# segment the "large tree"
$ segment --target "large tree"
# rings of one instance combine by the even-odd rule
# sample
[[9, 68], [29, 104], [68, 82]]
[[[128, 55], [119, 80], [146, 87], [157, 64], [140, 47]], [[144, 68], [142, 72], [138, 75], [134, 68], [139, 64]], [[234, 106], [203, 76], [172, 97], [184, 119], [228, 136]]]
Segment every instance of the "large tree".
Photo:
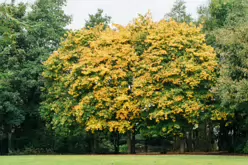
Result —
[[23, 99], [21, 96], [20, 88], [18, 79], [19, 73], [25, 61], [25, 51], [22, 44], [23, 40], [25, 40], [26, 34], [23, 26], [19, 23], [24, 20], [25, 15], [26, 11], [26, 5], [20, 4], [17, 6], [5, 4], [1, 4], [0, 7], [1, 24], [0, 25], [0, 87], [0, 128], [4, 136], [8, 136], [9, 141], [8, 145], [9, 153], [11, 150], [11, 135], [15, 128], [21, 125], [25, 118], [25, 111], [23, 105]]
[[65, 27], [70, 21], [70, 17], [66, 16], [62, 8], [65, 4], [65, 0], [58, 0], [54, 1], [50, 0], [38, 0], [31, 6], [31, 10], [27, 10], [26, 4], [15, 5], [15, 3], [7, 4], [1, 4], [0, 17], [1, 15], [0, 42], [0, 64], [1, 78], [0, 82], [1, 94], [1, 104], [0, 108], [1, 112], [1, 129], [3, 128], [5, 133], [9, 133], [9, 149], [11, 148], [10, 141], [11, 141], [10, 137], [16, 128], [21, 128], [18, 136], [34, 136], [32, 129], [39, 129], [37, 126], [40, 120], [38, 109], [40, 100], [40, 88], [42, 85], [41, 73], [43, 69], [42, 62], [46, 60], [51, 53], [58, 47], [61, 37], [63, 37], [66, 31]]
[[171, 131], [167, 129], [168, 124], [173, 125], [173, 129], [179, 130], [177, 135], [180, 135], [185, 125], [194, 125], [200, 120], [200, 116], [206, 112], [206, 110], [212, 108], [207, 102], [212, 98], [208, 91], [211, 87], [215, 79], [215, 72], [217, 65], [215, 54], [212, 48], [206, 45], [201, 29], [191, 25], [177, 23], [173, 21], [167, 22], [168, 21], [153, 22], [149, 14], [140, 17], [126, 27], [115, 25], [115, 29], [108, 28], [103, 31], [103, 25], [88, 30], [84, 29], [76, 32], [69, 33], [67, 39], [62, 43], [60, 48], [45, 62], [45, 70], [43, 75], [46, 80], [45, 87], [45, 93], [47, 96], [43, 103], [43, 116], [55, 127], [61, 127], [77, 122], [84, 126], [87, 130], [92, 132], [106, 130], [111, 132], [116, 131], [122, 133], [130, 132], [134, 133], [136, 127], [149, 120], [152, 124], [148, 127], [158, 126], [160, 130], [169, 134]]
[[27, 13], [25, 20], [28, 25], [26, 34], [25, 43], [25, 47], [24, 47], [27, 58], [20, 71], [20, 75], [19, 77], [25, 91], [21, 91], [25, 96], [25, 100], [26, 108], [29, 112], [29, 114], [34, 114], [39, 116], [38, 110], [39, 106], [40, 98], [40, 88], [43, 83], [41, 78], [41, 74], [43, 69], [42, 63], [48, 58], [53, 51], [57, 49], [62, 38], [67, 31], [65, 27], [69, 24], [71, 20], [70, 16], [66, 15], [62, 9], [65, 5], [66, 1], [64, 0], [37, 0], [31, 7], [31, 11]]
[[[219, 57], [220, 69], [220, 74], [215, 91], [221, 104], [220, 112], [224, 112], [228, 114], [229, 118], [229, 121], [223, 121], [220, 123], [221, 127], [220, 136], [220, 149], [224, 150], [228, 148], [238, 146], [238, 143], [243, 143], [248, 139], [246, 131], [248, 127], [247, 123], [248, 119], [247, 88], [248, 90], [247, 71], [248, 67], [247, 62], [248, 47], [247, 46], [248, 8], [248, 0], [212, 0], [208, 7], [202, 8], [201, 17], [200, 17], [204, 24], [204, 30], [207, 35], [207, 39], [208, 43], [214, 46]], [[232, 139], [228, 135], [229, 130], [233, 132]], [[228, 145], [229, 142], [233, 145]]]

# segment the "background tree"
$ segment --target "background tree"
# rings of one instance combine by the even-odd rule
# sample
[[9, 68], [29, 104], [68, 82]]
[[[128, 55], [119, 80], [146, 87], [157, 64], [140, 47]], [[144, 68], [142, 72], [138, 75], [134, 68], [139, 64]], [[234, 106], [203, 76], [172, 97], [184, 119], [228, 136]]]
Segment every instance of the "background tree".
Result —
[[193, 21], [193, 19], [190, 14], [187, 14], [186, 9], [185, 1], [183, 0], [176, 0], [173, 6], [173, 7], [170, 12], [165, 15], [166, 20], [172, 19], [178, 22], [184, 22], [189, 23]]
[[[220, 110], [228, 114], [230, 121], [223, 121], [219, 123], [220, 127], [219, 137], [220, 145], [220, 150], [235, 150], [239, 152], [242, 152], [243, 147], [247, 140], [246, 132], [247, 128], [247, 89], [247, 50], [247, 37], [246, 32], [247, 30], [248, 0], [236, 0], [238, 1], [228, 0], [222, 1], [212, 0], [207, 8], [205, 6], [205, 14], [202, 14], [201, 18], [203, 18], [204, 26], [204, 30], [207, 35], [207, 39], [208, 43], [214, 46], [219, 57], [220, 66], [220, 74], [215, 91], [220, 101], [222, 109]], [[232, 136], [227, 134], [232, 130]]]
[[[3, 111], [1, 114], [1, 122], [8, 123], [8, 127], [4, 125], [5, 132], [7, 131], [10, 137], [12, 133], [17, 136], [21, 137], [21, 139], [18, 147], [23, 148], [26, 143], [27, 139], [30, 138], [28, 143], [32, 143], [33, 137], [37, 135], [37, 132], [41, 131], [44, 126], [40, 119], [39, 113], [40, 91], [40, 87], [42, 86], [41, 75], [43, 69], [42, 62], [47, 59], [53, 50], [57, 48], [61, 38], [66, 31], [65, 27], [70, 21], [70, 17], [64, 14], [62, 8], [65, 4], [65, 0], [58, 0], [54, 1], [50, 0], [37, 0], [31, 7], [31, 11], [26, 11], [26, 4], [15, 5], [15, 3], [7, 4], [1, 4], [1, 27], [0, 31], [1, 40], [0, 48], [1, 46], [1, 69], [0, 67], [1, 73], [1, 110]], [[10, 142], [11, 140], [9, 137], [9, 148], [11, 148]]]
[[0, 9], [1, 13], [0, 38], [0, 99], [0, 119], [0, 123], [2, 131], [4, 136], [8, 138], [8, 151], [11, 152], [11, 140], [12, 134], [17, 127], [19, 127], [25, 118], [25, 111], [23, 105], [23, 99], [21, 95], [18, 79], [19, 71], [22, 67], [25, 60], [25, 51], [22, 45], [22, 41], [25, 40], [26, 34], [23, 27], [20, 23], [24, 18], [26, 10], [26, 5], [20, 4], [17, 6], [5, 4], [1, 4]]
[[104, 11], [102, 9], [98, 9], [96, 14], [92, 15], [94, 14], [89, 14], [89, 18], [90, 19], [86, 20], [85, 24], [85, 28], [92, 28], [100, 24], [103, 24], [104, 25], [104, 29], [108, 27], [110, 22], [111, 22], [111, 17], [107, 15], [104, 15]]
[[[39, 109], [41, 99], [40, 96], [40, 89], [43, 85], [41, 74], [43, 70], [43, 63], [50, 55], [53, 51], [57, 49], [62, 38], [68, 29], [64, 28], [71, 22], [71, 17], [65, 14], [63, 8], [66, 4], [66, 0], [37, 0], [31, 7], [31, 11], [27, 13], [25, 20], [29, 26], [29, 28], [27, 28], [27, 32], [25, 50], [27, 58], [20, 72], [19, 78], [24, 90], [22, 91], [23, 95], [22, 97], [25, 98], [25, 103], [26, 119], [23, 125], [23, 130], [22, 135], [28, 137], [39, 137], [44, 135], [46, 130], [44, 123], [40, 118]], [[31, 145], [38, 148], [45, 147], [46, 143], [41, 144], [37, 143], [35, 138]], [[51, 137], [48, 139], [52, 139]]]

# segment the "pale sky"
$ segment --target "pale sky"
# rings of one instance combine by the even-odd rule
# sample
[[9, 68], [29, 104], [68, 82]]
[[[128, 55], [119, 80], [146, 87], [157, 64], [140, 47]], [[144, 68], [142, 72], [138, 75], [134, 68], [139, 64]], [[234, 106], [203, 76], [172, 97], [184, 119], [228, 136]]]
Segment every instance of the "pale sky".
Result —
[[[73, 17], [73, 20], [69, 28], [74, 29], [78, 29], [84, 26], [85, 20], [88, 19], [88, 14], [92, 14], [96, 13], [97, 9], [99, 8], [103, 9], [106, 14], [112, 17], [112, 23], [115, 23], [125, 25], [131, 21], [139, 14], [145, 14], [149, 9], [152, 14], [155, 21], [157, 21], [163, 18], [165, 14], [169, 12], [172, 8], [173, 4], [176, 0], [67, 0], [67, 5], [65, 8], [65, 12]], [[196, 12], [198, 6], [206, 4], [209, 0], [185, 0], [187, 8], [187, 12], [191, 14], [195, 19], [197, 15]], [[16, 0], [16, 2], [33, 2], [36, 0]], [[0, 0], [0, 2], [9, 2], [12, 0]]]

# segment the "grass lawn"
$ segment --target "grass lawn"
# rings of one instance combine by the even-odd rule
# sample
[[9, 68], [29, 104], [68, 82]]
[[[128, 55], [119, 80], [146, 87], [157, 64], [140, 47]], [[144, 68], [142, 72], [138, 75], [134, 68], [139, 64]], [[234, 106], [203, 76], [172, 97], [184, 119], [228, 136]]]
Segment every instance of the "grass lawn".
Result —
[[163, 156], [8, 156], [0, 157], [0, 165], [248, 165], [248, 157], [221, 156], [176, 156], [167, 155]]

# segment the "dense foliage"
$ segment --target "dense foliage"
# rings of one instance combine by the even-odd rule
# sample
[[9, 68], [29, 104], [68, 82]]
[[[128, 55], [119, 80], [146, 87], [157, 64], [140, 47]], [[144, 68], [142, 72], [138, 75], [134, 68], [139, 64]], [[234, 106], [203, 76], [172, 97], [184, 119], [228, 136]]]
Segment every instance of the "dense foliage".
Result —
[[150, 15], [140, 17], [126, 27], [115, 25], [114, 29], [108, 28], [104, 31], [102, 26], [90, 29], [81, 29], [80, 31], [69, 33], [67, 38], [61, 45], [60, 49], [52, 54], [45, 63], [46, 68], [43, 75], [46, 80], [45, 86], [47, 99], [43, 102], [43, 114], [45, 119], [48, 119], [55, 128], [65, 125], [70, 125], [77, 122], [92, 132], [106, 130], [112, 132], [116, 131], [120, 133], [124, 133], [137, 127], [145, 122], [152, 122], [148, 127], [159, 127], [163, 128], [159, 132], [171, 133], [173, 129], [177, 129], [178, 134], [182, 134], [182, 128], [188, 124], [193, 126], [198, 123], [208, 110], [213, 109], [211, 103], [212, 96], [209, 91], [216, 78], [216, 73], [217, 63], [215, 54], [213, 49], [205, 44], [205, 40], [200, 28], [197, 28], [193, 25], [182, 24], [172, 21], [168, 22], [163, 20], [157, 23], [152, 21]]
[[8, 5], [1, 5], [0, 9], [6, 11], [3, 13], [1, 13], [0, 36], [0, 54], [1, 52], [0, 61], [0, 108], [0, 128], [3, 135], [10, 137], [15, 128], [21, 125], [25, 118], [25, 110], [23, 106], [23, 102], [25, 101], [25, 98], [22, 98], [22, 93], [25, 89], [25, 87], [20, 85], [22, 80], [20, 76], [21, 74], [20, 70], [23, 66], [23, 62], [26, 60], [24, 47], [21, 43], [26, 36], [25, 32], [19, 22], [24, 19], [25, 11], [27, 6], [21, 4], [15, 7]]
[[[248, 69], [247, 60], [248, 49], [247, 44], [248, 38], [247, 34], [248, 22], [248, 0], [227, 0], [225, 1], [212, 1], [210, 4], [209, 9], [205, 9], [208, 16], [207, 18], [205, 13], [202, 16], [204, 22], [205, 20], [204, 30], [207, 34], [207, 39], [210, 44], [214, 46], [219, 57], [219, 62], [221, 66], [220, 71], [220, 75], [215, 90], [221, 105], [221, 110], [229, 114], [229, 127], [224, 128], [228, 132], [232, 131], [233, 133], [231, 138], [226, 135], [222, 138], [227, 139], [232, 143], [232, 148], [239, 151], [243, 148], [239, 146], [245, 145], [247, 140], [248, 119], [247, 116], [248, 105], [247, 98], [248, 98], [247, 91], [247, 67]], [[229, 145], [225, 145], [222, 149], [226, 149]]]
[[[31, 6], [31, 11], [28, 11], [27, 4], [22, 3], [18, 5], [13, 4], [0, 4], [0, 22], [1, 20], [0, 31], [0, 82], [1, 86], [0, 97], [0, 126], [2, 134], [0, 139], [4, 139], [8, 135], [8, 145], [9, 152], [15, 148], [11, 146], [11, 137], [13, 133], [16, 137], [21, 136], [19, 147], [23, 146], [22, 144], [32, 141], [31, 136], [42, 130], [43, 125], [38, 111], [40, 99], [40, 88], [42, 84], [41, 74], [43, 69], [42, 62], [46, 60], [53, 50], [57, 49], [61, 38], [66, 31], [64, 28], [70, 21], [70, 17], [65, 15], [62, 7], [66, 2], [62, 0], [50, 1], [52, 0], [39, 0]], [[2, 145], [1, 149], [5, 147]]]
[[158, 152], [165, 153], [169, 151], [224, 151], [244, 153], [248, 153], [247, 78], [247, 64], [248, 42], [247, 32], [248, 0], [211, 0], [208, 5], [199, 7], [198, 11], [199, 17], [196, 21], [186, 11], [185, 1], [177, 0], [169, 13], [165, 13], [165, 19], [158, 22], [152, 21], [151, 14], [141, 15], [126, 26], [114, 24], [110, 26], [111, 17], [104, 14], [103, 9], [98, 9], [97, 14], [89, 14], [89, 18], [81, 30], [69, 31], [65, 28], [70, 22], [72, 18], [64, 13], [63, 8], [66, 4], [66, 0], [38, 0], [33, 4], [0, 3], [0, 154], [85, 153], [113, 153]]

